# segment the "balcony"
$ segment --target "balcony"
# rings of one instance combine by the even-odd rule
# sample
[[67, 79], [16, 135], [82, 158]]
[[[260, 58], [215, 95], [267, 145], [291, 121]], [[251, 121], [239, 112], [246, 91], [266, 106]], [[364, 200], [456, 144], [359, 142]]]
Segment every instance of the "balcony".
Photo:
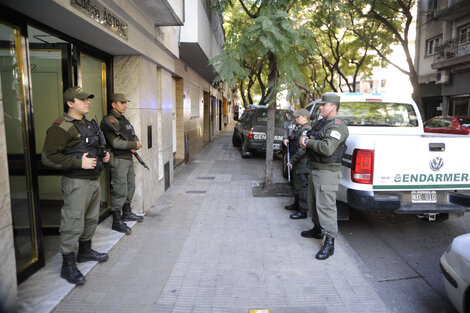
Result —
[[470, 63], [470, 42], [468, 38], [460, 37], [456, 37], [447, 41], [436, 47], [436, 52], [434, 55], [434, 61], [431, 66], [434, 69], [444, 69]]
[[427, 14], [428, 19], [434, 19], [440, 21], [454, 21], [461, 18], [470, 15], [470, 1], [466, 0], [434, 0], [431, 8]]
[[131, 0], [134, 4], [137, 7], [153, 22], [155, 26], [179, 26], [183, 25], [184, 21], [184, 0], [162, 0], [158, 1], [152, 0]]
[[211, 10], [210, 1], [206, 0], [185, 0], [186, 19], [185, 24], [181, 29], [180, 52], [180, 58], [189, 65], [208, 81], [212, 82], [217, 75], [215, 68], [207, 63], [210, 59], [222, 53], [222, 49], [224, 42], [224, 37], [222, 27], [222, 18], [218, 13]]

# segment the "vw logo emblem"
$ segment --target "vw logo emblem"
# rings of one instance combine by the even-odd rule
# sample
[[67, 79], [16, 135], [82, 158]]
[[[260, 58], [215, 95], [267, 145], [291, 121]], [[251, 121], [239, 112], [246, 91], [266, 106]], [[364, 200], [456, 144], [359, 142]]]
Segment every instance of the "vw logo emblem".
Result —
[[434, 157], [429, 163], [430, 167], [432, 171], [438, 171], [443, 167], [444, 163], [443, 159], [440, 157]]

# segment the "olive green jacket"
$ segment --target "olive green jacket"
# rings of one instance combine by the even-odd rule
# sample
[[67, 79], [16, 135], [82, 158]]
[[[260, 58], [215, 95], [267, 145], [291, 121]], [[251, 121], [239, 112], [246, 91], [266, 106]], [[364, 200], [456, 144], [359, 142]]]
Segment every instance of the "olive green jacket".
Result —
[[[81, 136], [78, 130], [73, 123], [74, 119], [66, 114], [64, 114], [54, 121], [47, 131], [44, 145], [42, 153], [42, 163], [47, 166], [52, 168], [64, 170], [76, 169], [80, 169], [82, 165], [81, 159], [74, 158], [65, 154], [66, 149], [75, 146], [81, 142]], [[81, 121], [85, 124], [85, 118]]]
[[[120, 132], [120, 123], [119, 121], [125, 117], [113, 110], [111, 110], [108, 115], [104, 117], [100, 125], [102, 130], [105, 136], [107, 143], [111, 148], [115, 149], [128, 150], [137, 148], [138, 137], [134, 135], [133, 137], [128, 140], [124, 139], [116, 134]], [[122, 158], [131, 159], [132, 155], [129, 151], [129, 154], [121, 155], [118, 157]]]
[[[349, 135], [349, 132], [346, 124], [341, 120], [337, 118], [333, 117], [334, 121], [327, 124], [323, 130], [324, 139], [318, 140], [311, 138], [309, 139], [305, 147], [312, 152], [321, 156], [329, 156], [333, 155], [338, 147], [341, 143], [345, 142]], [[311, 169], [323, 169], [333, 171], [339, 171], [342, 164], [334, 163], [326, 163], [310, 162]]]

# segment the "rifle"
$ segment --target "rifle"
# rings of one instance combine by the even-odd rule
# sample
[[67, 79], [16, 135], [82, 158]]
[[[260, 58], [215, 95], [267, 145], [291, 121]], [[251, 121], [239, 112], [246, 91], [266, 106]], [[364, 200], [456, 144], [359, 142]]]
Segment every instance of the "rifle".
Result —
[[[287, 146], [286, 144], [287, 152], [287, 163], [290, 163], [290, 136], [289, 131], [290, 127], [289, 123], [285, 123], [285, 126], [288, 142]], [[292, 180], [291, 179], [291, 171], [290, 166], [287, 166], [288, 174], [288, 181]]]
[[[120, 137], [124, 140], [128, 141], [128, 139], [125, 135], [121, 133], [109, 122], [107, 118], [104, 118], [105, 123], [113, 132], [116, 136]], [[132, 153], [137, 160], [142, 166], [148, 170], [150, 170], [149, 168], [137, 152], [132, 152]], [[133, 134], [134, 136], [134, 133]]]
[[98, 157], [104, 158], [106, 155], [106, 151], [105, 147], [106, 145], [106, 141], [105, 137], [96, 120], [97, 118], [95, 115], [95, 119], [93, 119], [90, 121], [93, 126], [96, 130], [96, 134], [98, 137], [100, 147], [98, 151]]

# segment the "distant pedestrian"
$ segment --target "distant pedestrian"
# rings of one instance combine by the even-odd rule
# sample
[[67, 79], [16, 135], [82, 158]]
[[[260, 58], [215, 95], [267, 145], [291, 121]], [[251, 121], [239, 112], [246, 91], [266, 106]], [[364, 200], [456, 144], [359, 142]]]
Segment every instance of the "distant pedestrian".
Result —
[[116, 93], [111, 95], [111, 109], [108, 115], [102, 119], [101, 126], [105, 135], [114, 157], [110, 171], [111, 177], [111, 211], [113, 218], [112, 229], [119, 232], [130, 234], [131, 230], [124, 221], [132, 221], [143, 222], [143, 217], [132, 212], [131, 205], [135, 190], [135, 174], [133, 160], [133, 153], [142, 147], [141, 143], [135, 134], [134, 129], [129, 121], [124, 115], [129, 101], [123, 93]]
[[324, 243], [322, 249], [316, 254], [316, 258], [321, 260], [326, 259], [334, 253], [334, 240], [338, 232], [336, 198], [336, 194], [341, 176], [341, 162], [343, 154], [346, 150], [346, 140], [349, 134], [346, 124], [341, 120], [336, 117], [340, 104], [340, 97], [335, 94], [324, 94], [319, 104], [321, 119], [314, 124], [309, 137], [302, 137], [300, 144], [302, 148], [307, 150], [310, 158], [310, 169], [309, 190], [308, 194], [309, 200], [309, 208], [312, 212], [312, 218], [314, 226], [311, 230], [304, 231], [300, 234], [304, 237], [321, 239], [325, 237]]
[[64, 109], [65, 113], [54, 121], [51, 127], [47, 130], [42, 157], [43, 165], [62, 170], [63, 175], [62, 182], [62, 189], [64, 204], [61, 210], [60, 233], [60, 242], [59, 249], [63, 258], [63, 262], [61, 270], [61, 277], [73, 284], [85, 284], [85, 278], [78, 269], [75, 262], [75, 254], [78, 250], [76, 262], [94, 261], [103, 262], [108, 259], [108, 253], [99, 253], [91, 248], [91, 241], [98, 223], [101, 192], [98, 177], [104, 166], [110, 159], [110, 154], [103, 149], [105, 144], [104, 139], [96, 121], [89, 122], [84, 116], [89, 112], [90, 100], [94, 95], [81, 90], [80, 87], [71, 87], [64, 92]]
[[294, 203], [285, 207], [288, 210], [295, 210], [298, 211], [290, 215], [290, 219], [302, 219], [307, 218], [308, 202], [308, 185], [309, 167], [308, 156], [305, 149], [300, 149], [300, 138], [307, 135], [307, 133], [311, 128], [309, 121], [310, 112], [306, 109], [303, 108], [293, 113], [297, 125], [296, 126], [289, 138], [285, 138], [284, 143], [285, 145], [289, 144], [290, 162], [286, 164], [293, 170], [293, 182], [295, 199]]

